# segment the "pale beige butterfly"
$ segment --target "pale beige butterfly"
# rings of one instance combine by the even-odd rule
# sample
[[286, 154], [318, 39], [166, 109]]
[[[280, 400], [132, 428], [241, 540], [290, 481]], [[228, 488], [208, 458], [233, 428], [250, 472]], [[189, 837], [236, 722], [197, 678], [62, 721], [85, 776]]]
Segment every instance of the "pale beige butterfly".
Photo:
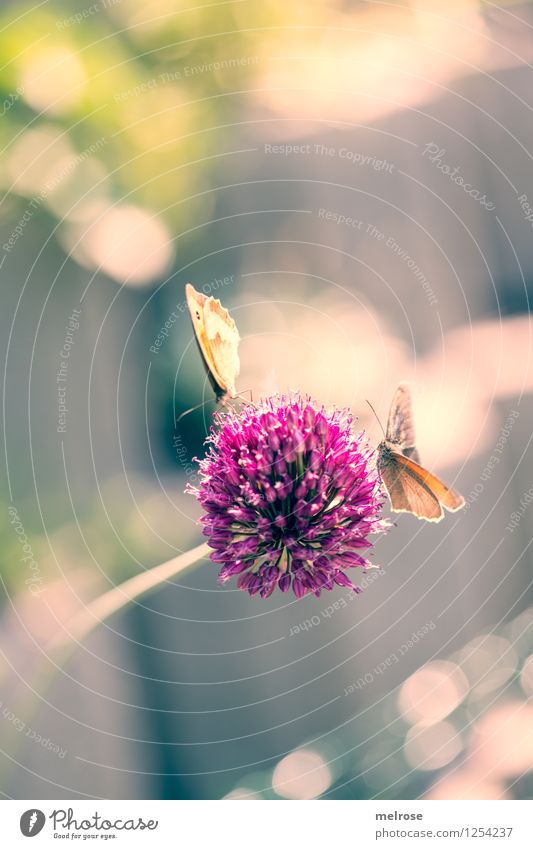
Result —
[[215, 393], [217, 401], [223, 404], [237, 396], [235, 384], [240, 368], [238, 349], [240, 338], [236, 325], [229, 313], [221, 304], [219, 300], [198, 292], [190, 282], [186, 286], [186, 298], [196, 339], [208, 377]]

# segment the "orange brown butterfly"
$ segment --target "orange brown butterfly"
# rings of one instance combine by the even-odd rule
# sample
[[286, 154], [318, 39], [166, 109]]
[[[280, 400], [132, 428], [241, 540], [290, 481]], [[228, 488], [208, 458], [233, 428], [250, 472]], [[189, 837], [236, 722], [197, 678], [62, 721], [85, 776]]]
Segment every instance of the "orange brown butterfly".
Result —
[[437, 522], [444, 517], [443, 507], [452, 512], [461, 509], [465, 503], [464, 499], [459, 493], [445, 485], [438, 477], [427, 470], [420, 464], [420, 458], [415, 445], [415, 436], [410, 389], [404, 382], [398, 386], [392, 401], [384, 439], [378, 446], [377, 468], [391, 501], [391, 509], [396, 512], [408, 512], [423, 520]]

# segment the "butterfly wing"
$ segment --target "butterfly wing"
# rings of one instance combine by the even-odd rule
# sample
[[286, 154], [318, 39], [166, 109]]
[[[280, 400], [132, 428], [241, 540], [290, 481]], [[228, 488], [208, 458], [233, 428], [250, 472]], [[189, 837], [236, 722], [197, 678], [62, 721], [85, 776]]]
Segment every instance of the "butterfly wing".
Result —
[[389, 448], [384, 448], [380, 454], [378, 464], [380, 474], [388, 492], [392, 510], [396, 512], [409, 512], [421, 519], [438, 522], [443, 518], [443, 511], [437, 496], [418, 474], [413, 473], [412, 469], [405, 465], [412, 462], [402, 454]]
[[236, 325], [226, 309], [222, 307], [220, 301], [211, 297], [206, 300], [204, 311], [204, 319], [206, 332], [212, 356], [217, 372], [231, 398], [236, 396], [235, 383], [240, 370], [240, 363], [238, 353], [240, 338]]
[[196, 339], [208, 377], [218, 399], [235, 396], [235, 380], [239, 370], [239, 363], [237, 351], [239, 336], [234, 322], [218, 300], [200, 293], [190, 283], [186, 285], [186, 298]]
[[416, 462], [390, 447], [385, 445], [380, 450], [378, 462], [379, 471], [390, 497], [392, 509], [397, 512], [410, 512], [418, 517], [431, 521], [440, 521], [443, 516], [442, 505], [452, 513], [464, 507], [464, 498], [458, 493], [444, 484], [438, 477], [425, 469]]
[[420, 458], [415, 445], [415, 433], [412, 409], [411, 393], [407, 384], [403, 383], [398, 386], [393, 398], [387, 423], [387, 441], [396, 445], [403, 454], [419, 464]]

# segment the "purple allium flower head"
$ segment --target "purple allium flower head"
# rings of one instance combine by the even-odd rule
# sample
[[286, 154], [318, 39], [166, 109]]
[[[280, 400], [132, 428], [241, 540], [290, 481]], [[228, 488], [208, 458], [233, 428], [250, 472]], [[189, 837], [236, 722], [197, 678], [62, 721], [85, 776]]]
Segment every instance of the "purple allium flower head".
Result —
[[208, 438], [210, 446], [207, 456], [200, 463], [200, 486], [187, 489], [197, 497], [205, 510], [202, 520], [214, 562], [221, 566], [219, 578], [222, 583], [237, 575], [237, 586], [252, 595], [269, 596], [277, 586], [284, 593], [291, 588], [297, 599], [310, 591], [318, 597], [322, 589], [332, 590], [336, 584], [360, 591], [346, 574], [348, 568], [370, 565], [361, 552], [371, 546], [368, 535], [386, 529], [388, 523], [380, 518], [383, 498], [372, 452], [362, 434], [352, 433], [353, 418], [348, 410], [325, 411], [299, 395], [272, 397], [238, 412], [232, 409], [226, 414], [217, 414], [217, 426]]

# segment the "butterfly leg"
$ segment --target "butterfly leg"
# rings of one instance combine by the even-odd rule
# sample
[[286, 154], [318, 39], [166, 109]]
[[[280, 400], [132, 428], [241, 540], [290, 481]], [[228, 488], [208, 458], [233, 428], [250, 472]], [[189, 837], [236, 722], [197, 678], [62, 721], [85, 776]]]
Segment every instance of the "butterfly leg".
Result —
[[[253, 400], [253, 393], [251, 388], [247, 388], [249, 389], [242, 390], [236, 395], [240, 398], [242, 403], [253, 406], [253, 407], [257, 407]], [[245, 393], [250, 393], [250, 399], [248, 400], [242, 397]]]

